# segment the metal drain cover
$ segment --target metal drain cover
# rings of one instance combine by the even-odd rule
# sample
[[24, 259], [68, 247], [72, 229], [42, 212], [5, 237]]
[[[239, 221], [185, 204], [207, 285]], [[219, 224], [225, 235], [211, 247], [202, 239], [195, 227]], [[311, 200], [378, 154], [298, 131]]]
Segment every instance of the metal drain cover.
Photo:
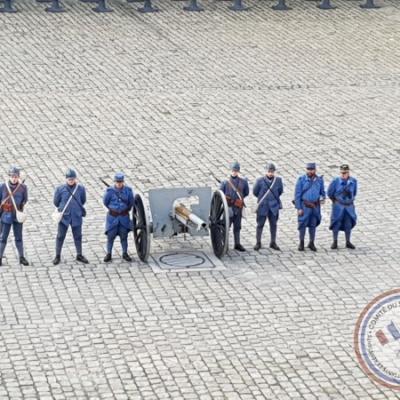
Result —
[[171, 251], [169, 252], [157, 253], [152, 255], [149, 259], [149, 263], [154, 273], [171, 272], [204, 271], [207, 270], [224, 270], [225, 268], [222, 262], [212, 254], [207, 254], [201, 251]]

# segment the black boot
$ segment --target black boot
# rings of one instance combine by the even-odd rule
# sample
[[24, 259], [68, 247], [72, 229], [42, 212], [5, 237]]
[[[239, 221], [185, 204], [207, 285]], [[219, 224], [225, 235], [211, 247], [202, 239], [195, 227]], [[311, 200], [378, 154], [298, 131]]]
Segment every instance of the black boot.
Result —
[[234, 247], [234, 249], [240, 252], [244, 252], [247, 250], [240, 244], [236, 244]]
[[280, 250], [279, 246], [275, 243], [277, 242], [271, 242], [270, 244], [270, 248], [271, 248], [277, 251], [281, 251]]
[[335, 250], [333, 249], [338, 249], [338, 241], [336, 240], [334, 240], [331, 246], [331, 249]]
[[76, 257], [76, 260], [85, 264], [88, 264], [89, 262], [82, 254], [78, 254]]
[[122, 257], [125, 261], [130, 262], [132, 261], [132, 258], [130, 257], [128, 253], [123, 253], [123, 256]]
[[310, 241], [308, 245], [308, 248], [312, 251], [316, 252], [317, 250], [313, 241]]
[[305, 247], [304, 246], [304, 240], [301, 240], [299, 244], [298, 249], [300, 251], [304, 251]]
[[29, 264], [29, 263], [25, 257], [23, 256], [21, 256], [19, 260], [20, 264], [25, 265], [23, 266], [28, 266]]
[[111, 253], [107, 253], [105, 257], [104, 258], [104, 262], [111, 262], [112, 258], [112, 257]]
[[356, 247], [349, 241], [347, 241], [346, 244], [346, 248], [351, 249], [355, 249]]
[[53, 261], [53, 265], [57, 265], [59, 264], [61, 259], [59, 255], [56, 255]]
[[0, 266], [2, 266], [2, 258], [0, 258]]
[[261, 249], [261, 242], [257, 242], [255, 246], [254, 245], [254, 250], [258, 251], [259, 250]]

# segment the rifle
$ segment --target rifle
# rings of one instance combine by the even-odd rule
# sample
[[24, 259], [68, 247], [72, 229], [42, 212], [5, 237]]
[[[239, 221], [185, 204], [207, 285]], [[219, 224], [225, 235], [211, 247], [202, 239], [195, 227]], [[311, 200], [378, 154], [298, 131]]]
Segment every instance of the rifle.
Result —
[[220, 180], [211, 173], [210, 172], [210, 177], [214, 178], [218, 184], [221, 184], [223, 182]]
[[103, 178], [99, 177], [100, 181], [107, 187], [108, 187], [112, 186], [106, 182]]

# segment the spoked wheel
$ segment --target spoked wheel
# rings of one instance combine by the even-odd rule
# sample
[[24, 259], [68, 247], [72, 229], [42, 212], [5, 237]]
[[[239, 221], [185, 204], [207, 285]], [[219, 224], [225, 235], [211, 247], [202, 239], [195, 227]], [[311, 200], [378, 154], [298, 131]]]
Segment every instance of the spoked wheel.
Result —
[[133, 227], [134, 239], [137, 253], [141, 261], [147, 262], [150, 250], [151, 233], [150, 229], [150, 225], [148, 215], [145, 208], [142, 197], [138, 193], [135, 196], [135, 206], [133, 212]]
[[213, 248], [214, 254], [219, 258], [223, 257], [227, 253], [228, 249], [229, 237], [229, 211], [227, 203], [225, 196], [223, 192], [218, 190], [213, 193], [211, 202], [210, 211], [210, 228], [211, 240]]

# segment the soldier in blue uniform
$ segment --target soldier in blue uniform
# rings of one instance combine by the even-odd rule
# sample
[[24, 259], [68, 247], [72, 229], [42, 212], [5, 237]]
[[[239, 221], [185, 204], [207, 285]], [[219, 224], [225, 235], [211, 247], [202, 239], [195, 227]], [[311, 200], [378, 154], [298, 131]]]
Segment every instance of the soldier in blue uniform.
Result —
[[263, 229], [266, 221], [268, 218], [270, 229], [270, 248], [280, 251], [280, 249], [276, 242], [277, 228], [277, 224], [279, 216], [279, 211], [282, 207], [280, 196], [283, 194], [283, 185], [282, 178], [275, 176], [276, 166], [272, 163], [268, 163], [265, 168], [266, 172], [265, 176], [257, 179], [253, 189], [253, 194], [258, 198], [257, 207], [257, 219], [256, 244], [254, 250], [258, 251], [261, 247], [261, 241]]
[[128, 253], [128, 234], [132, 229], [132, 222], [130, 217], [130, 213], [134, 205], [134, 191], [124, 183], [124, 174], [120, 172], [115, 174], [114, 180], [115, 184], [111, 187], [108, 187], [104, 196], [103, 201], [108, 210], [106, 221], [107, 249], [107, 253], [104, 259], [105, 262], [110, 262], [112, 259], [112, 250], [114, 241], [117, 235], [120, 237], [123, 254], [123, 259], [129, 262], [132, 260]]
[[242, 252], [247, 250], [240, 244], [240, 235], [242, 215], [244, 205], [244, 200], [249, 194], [249, 186], [247, 180], [239, 176], [240, 170], [240, 164], [236, 160], [231, 166], [231, 175], [228, 179], [223, 181], [220, 186], [220, 190], [225, 194], [229, 208], [230, 218], [230, 225], [233, 224], [234, 240], [234, 249]]
[[56, 240], [56, 255], [53, 261], [53, 265], [59, 265], [61, 258], [61, 253], [64, 242], [69, 226], [71, 226], [73, 236], [77, 254], [76, 259], [78, 261], [87, 264], [88, 260], [82, 255], [82, 230], [83, 218], [87, 214], [84, 205], [86, 202], [86, 191], [83, 185], [79, 184], [77, 180], [77, 173], [72, 169], [68, 169], [65, 175], [66, 183], [60, 186], [55, 190], [53, 202], [58, 211], [60, 212], [64, 211], [62, 218], [58, 225], [58, 230]]
[[[0, 204], [1, 220], [0, 243], [0, 265], [2, 265], [2, 260], [11, 228], [12, 226], [14, 235], [16, 247], [18, 251], [20, 264], [27, 266], [29, 263], [24, 256], [23, 241], [23, 224], [18, 222], [16, 215], [16, 211], [14, 206], [6, 184], [4, 183], [0, 185]], [[9, 169], [9, 180], [8, 185], [14, 198], [16, 206], [19, 211], [23, 211], [23, 209], [28, 200], [28, 193], [26, 185], [20, 181], [20, 169], [14, 166]]]
[[330, 184], [328, 190], [328, 196], [332, 201], [332, 208], [330, 228], [333, 232], [333, 242], [331, 246], [332, 249], [338, 249], [338, 237], [339, 231], [345, 231], [346, 247], [350, 249], [355, 249], [355, 246], [350, 242], [351, 232], [357, 221], [357, 217], [355, 209], [354, 201], [357, 194], [357, 180], [350, 176], [350, 170], [347, 164], [340, 165], [340, 177], [336, 177]]
[[304, 244], [306, 229], [308, 226], [310, 240], [308, 246], [309, 250], [316, 251], [315, 243], [316, 227], [321, 223], [321, 212], [320, 205], [324, 203], [326, 196], [323, 177], [316, 174], [316, 163], [308, 163], [306, 166], [306, 174], [298, 178], [295, 189], [295, 198], [294, 202], [298, 215], [298, 226], [300, 241], [298, 248], [299, 251], [304, 251]]

